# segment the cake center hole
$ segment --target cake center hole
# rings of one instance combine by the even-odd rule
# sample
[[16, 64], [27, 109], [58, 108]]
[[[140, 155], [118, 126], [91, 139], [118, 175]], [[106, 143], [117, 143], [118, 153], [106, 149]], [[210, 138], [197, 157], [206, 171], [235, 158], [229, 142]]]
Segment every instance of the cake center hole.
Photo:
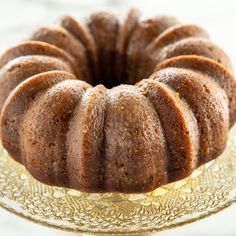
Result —
[[113, 53], [109, 53], [104, 51], [100, 51], [98, 55], [99, 55], [98, 60], [99, 58], [99, 61], [97, 69], [93, 67], [92, 74], [93, 72], [93, 86], [100, 85], [98, 84], [103, 84], [105, 87], [109, 89], [122, 84], [130, 84], [132, 85], [136, 83], [151, 74], [151, 72], [147, 71], [141, 71], [137, 62], [133, 61], [131, 65], [127, 63], [131, 63], [132, 60], [128, 60], [125, 55], [121, 55]]

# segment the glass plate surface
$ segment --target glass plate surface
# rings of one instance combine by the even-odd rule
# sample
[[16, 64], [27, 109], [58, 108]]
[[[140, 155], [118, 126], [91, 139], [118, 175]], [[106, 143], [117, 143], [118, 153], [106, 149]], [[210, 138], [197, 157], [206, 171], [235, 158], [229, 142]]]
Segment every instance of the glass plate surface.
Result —
[[183, 180], [167, 185], [147, 194], [88, 194], [69, 189], [47, 186], [33, 179], [27, 172], [24, 167], [12, 160], [4, 149], [0, 146], [0, 206], [24, 218], [40, 224], [59, 229], [83, 233], [98, 234], [135, 234], [155, 232], [172, 228], [201, 219], [218, 212], [232, 204], [236, 199], [236, 125], [231, 131], [226, 150], [217, 160], [208, 163], [197, 170], [189, 177]]

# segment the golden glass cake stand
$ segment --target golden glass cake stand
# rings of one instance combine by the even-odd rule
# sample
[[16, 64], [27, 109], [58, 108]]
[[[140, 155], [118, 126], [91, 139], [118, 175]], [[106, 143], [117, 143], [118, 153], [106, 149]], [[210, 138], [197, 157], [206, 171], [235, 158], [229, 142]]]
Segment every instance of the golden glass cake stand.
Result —
[[147, 194], [89, 194], [83, 193], [73, 190], [47, 186], [38, 182], [31, 177], [22, 166], [13, 161], [2, 147], [0, 151], [0, 205], [11, 212], [37, 223], [58, 229], [83, 233], [98, 234], [132, 234], [149, 233], [168, 229], [192, 222], [218, 212], [232, 204], [236, 199], [236, 126], [231, 132], [227, 147], [224, 153], [218, 159], [203, 166], [193, 173], [190, 177], [172, 184], [167, 185]]

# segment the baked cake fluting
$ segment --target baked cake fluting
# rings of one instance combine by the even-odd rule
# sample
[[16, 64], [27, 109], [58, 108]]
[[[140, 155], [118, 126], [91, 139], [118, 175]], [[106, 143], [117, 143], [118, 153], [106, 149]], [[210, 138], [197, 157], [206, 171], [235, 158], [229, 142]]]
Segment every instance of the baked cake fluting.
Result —
[[175, 17], [163, 16], [141, 20], [139, 11], [131, 9], [124, 21], [119, 21], [115, 15], [107, 12], [94, 13], [81, 23], [70, 16], [62, 16], [54, 26], [39, 28], [25, 41], [7, 50], [0, 58], [0, 76], [1, 142], [12, 158], [24, 165], [35, 178], [46, 184], [71, 188], [87, 192], [111, 192], [138, 193], [151, 191], [162, 185], [187, 177], [199, 166], [216, 158], [221, 154], [225, 147], [229, 130], [236, 120], [236, 83], [232, 73], [232, 66], [229, 58], [220, 48], [210, 41], [208, 34], [199, 26], [181, 23]]

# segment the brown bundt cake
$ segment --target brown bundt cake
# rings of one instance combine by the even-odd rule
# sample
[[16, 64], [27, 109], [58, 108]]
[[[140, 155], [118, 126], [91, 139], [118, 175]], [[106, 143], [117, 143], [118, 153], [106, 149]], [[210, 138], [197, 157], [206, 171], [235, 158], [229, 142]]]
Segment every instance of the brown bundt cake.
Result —
[[120, 22], [115, 15], [105, 12], [94, 13], [82, 23], [69, 16], [62, 16], [55, 26], [38, 28], [31, 36], [29, 40], [7, 50], [0, 58], [0, 82], [1, 136], [2, 144], [14, 159], [24, 165], [35, 178], [47, 184], [72, 188], [87, 192], [114, 192], [133, 193], [148, 192], [162, 185], [179, 180], [189, 175], [199, 166], [219, 156], [225, 148], [229, 129], [236, 121], [236, 83], [232, 73], [232, 66], [228, 57], [221, 49], [211, 42], [208, 35], [200, 26], [183, 24], [173, 17], [163, 16], [140, 21], [140, 12], [132, 9], [124, 21]]

